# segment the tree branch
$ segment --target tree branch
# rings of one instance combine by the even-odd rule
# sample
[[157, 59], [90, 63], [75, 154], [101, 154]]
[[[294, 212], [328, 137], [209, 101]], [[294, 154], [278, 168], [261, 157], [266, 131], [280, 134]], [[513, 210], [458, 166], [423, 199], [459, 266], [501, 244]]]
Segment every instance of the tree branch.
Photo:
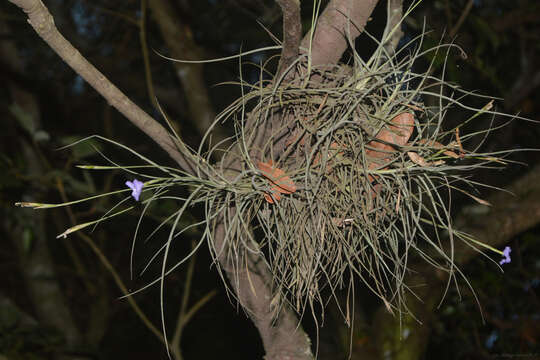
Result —
[[300, 10], [300, 0], [275, 0], [280, 5], [283, 15], [283, 47], [276, 77], [279, 77], [294, 61], [298, 56], [302, 32]]
[[80, 54], [59, 32], [56, 27], [52, 16], [41, 0], [7, 0], [23, 10], [28, 15], [28, 21], [37, 33], [72, 69], [84, 79], [114, 107], [136, 126], [150, 137], [175, 160], [184, 171], [193, 173], [194, 166], [190, 158], [192, 155], [183, 142], [173, 139], [166, 129], [136, 105]]
[[[271, 286], [271, 276], [264, 262], [250, 251], [245, 251], [244, 260], [237, 263], [246, 263], [245, 267], [239, 268], [235, 267], [234, 260], [227, 256], [227, 249], [224, 249], [218, 256], [222, 268], [228, 277], [239, 302], [248, 314], [257, 328], [262, 339], [263, 345], [266, 352], [265, 360], [279, 360], [283, 359], [296, 360], [312, 360], [309, 337], [304, 332], [292, 310], [287, 306], [283, 307], [276, 318], [273, 310], [272, 301], [274, 297]], [[226, 229], [222, 221], [217, 226], [213, 245], [217, 249], [226, 248], [224, 242]]]
[[348, 42], [346, 36], [350, 35], [352, 42], [362, 32], [370, 16], [378, 1], [379, 0], [332, 0], [327, 6], [319, 18], [315, 28], [304, 37], [301, 43], [301, 47], [306, 49], [310, 48], [311, 35], [312, 31], [315, 31], [311, 45], [312, 52], [311, 57], [312, 65], [319, 66], [337, 63], [348, 46]]
[[462, 25], [469, 14], [471, 10], [474, 3], [474, 0], [469, 0], [458, 20], [454, 26], [452, 28], [449, 33], [450, 38], [453, 38], [457, 33]]

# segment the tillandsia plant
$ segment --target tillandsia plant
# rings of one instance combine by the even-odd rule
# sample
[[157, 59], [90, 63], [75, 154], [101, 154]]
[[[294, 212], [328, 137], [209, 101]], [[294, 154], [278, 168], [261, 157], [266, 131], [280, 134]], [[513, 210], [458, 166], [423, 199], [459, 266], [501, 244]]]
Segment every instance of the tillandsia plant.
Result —
[[[168, 227], [168, 238], [149, 262], [162, 259], [161, 274], [144, 289], [159, 282], [163, 301], [164, 279], [206, 241], [220, 273], [228, 276], [232, 292], [250, 312], [252, 304], [242, 302], [242, 294], [256, 291], [249, 276], [255, 271], [247, 263], [272, 276], [265, 280], [271, 285], [270, 317], [276, 320], [285, 306], [302, 313], [318, 304], [324, 305], [338, 290], [351, 288], [355, 279], [361, 279], [386, 305], [390, 312], [405, 310], [404, 294], [413, 291], [404, 280], [411, 258], [420, 258], [448, 275], [448, 281], [464, 276], [453, 260], [453, 243], [461, 241], [482, 252], [487, 250], [504, 257], [500, 264], [510, 263], [510, 249], [496, 250], [453, 227], [449, 201], [454, 190], [463, 193], [486, 207], [490, 204], [471, 193], [482, 185], [468, 177], [475, 169], [504, 165], [509, 151], [484, 153], [473, 146], [475, 137], [485, 137], [493, 128], [470, 134], [463, 132], [465, 125], [480, 116], [514, 117], [494, 110], [494, 99], [466, 91], [444, 80], [444, 66], [441, 77], [434, 76], [431, 62], [423, 71], [416, 70], [420, 59], [451, 56], [452, 50], [463, 53], [455, 44], [442, 44], [427, 50], [423, 49], [423, 34], [393, 52], [387, 46], [404, 19], [399, 19], [383, 35], [371, 57], [365, 61], [355, 51], [351, 38], [352, 63], [329, 66], [312, 65], [310, 48], [305, 49], [271, 79], [263, 79], [270, 69], [260, 65], [261, 79], [256, 85], [240, 80], [238, 87], [251, 89], [222, 112], [214, 121], [234, 123], [235, 135], [226, 150], [219, 143], [205, 152], [203, 143], [212, 133], [212, 126], [197, 151], [188, 149], [170, 126], [170, 131], [187, 165], [183, 170], [163, 166], [117, 142], [98, 136], [93, 137], [116, 145], [136, 155], [145, 164], [133, 166], [112, 165], [79, 166], [85, 169], [126, 171], [130, 178], [125, 189], [63, 204], [18, 203], [17, 205], [40, 209], [73, 204], [130, 191], [134, 200], [142, 202], [141, 220], [150, 206], [161, 199], [177, 199], [180, 205], [149, 237]], [[178, 236], [193, 227], [200, 227], [202, 236], [192, 252], [174, 265], [168, 265], [169, 250]], [[98, 220], [67, 229], [61, 237], [133, 209], [128, 196]], [[445, 127], [445, 116], [454, 107], [470, 111], [470, 116], [454, 128]], [[206, 215], [198, 222], [179, 229], [180, 220], [187, 210], [198, 205]], [[181, 186], [189, 192], [186, 197], [171, 196], [168, 191]], [[477, 109], [466, 104], [471, 97], [483, 99], [484, 106]], [[244, 276], [248, 285], [240, 283]], [[162, 300], [162, 319], [165, 324]]]
[[[423, 74], [412, 71], [414, 63], [430, 52], [447, 52], [455, 45], [442, 45], [422, 52], [422, 37], [412, 41], [417, 50], [406, 57], [399, 51], [391, 56], [384, 52], [383, 42], [369, 60], [364, 61], [354, 52], [354, 64], [322, 69], [305, 67], [301, 57], [288, 70], [302, 74], [284, 85], [287, 72], [279, 79], [252, 85], [253, 91], [243, 97], [224, 113], [223, 117], [236, 119], [237, 139], [241, 159], [234, 186], [238, 190], [215, 193], [208, 203], [207, 217], [224, 211], [228, 230], [229, 256], [235, 256], [235, 265], [241, 268], [242, 251], [255, 251], [262, 257], [272, 273], [276, 309], [288, 301], [300, 314], [315, 303], [326, 304], [322, 289], [328, 287], [327, 295], [349, 286], [346, 282], [359, 277], [391, 309], [403, 310], [403, 292], [411, 291], [403, 281], [410, 258], [418, 256], [452, 277], [461, 273], [452, 260], [451, 243], [463, 240], [480, 251], [487, 250], [502, 253], [453, 228], [448, 200], [452, 191], [460, 191], [486, 207], [490, 204], [469, 192], [481, 185], [468, 178], [471, 171], [482, 167], [505, 164], [504, 153], [481, 153], [467, 146], [474, 136], [484, 136], [488, 131], [472, 134], [460, 134], [460, 128], [482, 114], [502, 115], [492, 110], [493, 99], [486, 99], [484, 108], [471, 109], [471, 117], [453, 129], [444, 129], [444, 116], [453, 106], [464, 107], [465, 98], [475, 95], [432, 75], [430, 66]], [[275, 126], [271, 137], [260, 137], [260, 130], [266, 123]], [[435, 106], [426, 106], [420, 98], [436, 97]], [[243, 116], [247, 107], [252, 109], [247, 119]], [[235, 212], [229, 212], [230, 204], [235, 204]], [[261, 236], [254, 237], [251, 227]]]

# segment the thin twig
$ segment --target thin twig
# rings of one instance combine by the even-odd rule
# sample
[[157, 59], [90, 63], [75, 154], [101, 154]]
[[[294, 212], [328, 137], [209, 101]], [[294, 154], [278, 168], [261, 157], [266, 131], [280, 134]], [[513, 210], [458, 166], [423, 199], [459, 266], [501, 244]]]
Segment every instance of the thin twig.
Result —
[[474, 0], [469, 0], [459, 18], [453, 28], [450, 30], [449, 35], [452, 38], [456, 35], [462, 25], [469, 14], [471, 10], [474, 3]]
[[87, 6], [99, 12], [112, 16], [116, 17], [130, 24], [137, 26], [139, 26], [139, 21], [136, 19], [126, 14], [116, 11], [100, 6], [96, 6], [94, 1], [90, 0], [84, 0]]
[[445, 12], [447, 20], [447, 28], [452, 28], [453, 18], [449, 0], [445, 0]]
[[141, 0], [141, 5], [140, 9], [141, 13], [141, 17], [139, 23], [139, 36], [141, 45], [141, 49], [144, 63], [145, 74], [145, 78], [149, 97], [151, 104], [157, 107], [156, 97], [153, 84], [149, 55], [147, 43], [146, 30], [147, 4], [147, 0]]
[[[176, 359], [183, 359], [180, 343], [181, 337], [183, 332], [185, 312], [189, 301], [191, 291], [191, 287], [193, 276], [194, 269], [196, 258], [196, 254], [193, 254], [190, 258], [186, 275], [184, 289], [180, 308], [179, 313], [177, 319], [175, 331], [172, 338], [170, 342], [171, 353], [175, 354]], [[192, 249], [196, 248], [196, 243], [192, 240]]]
[[185, 327], [185, 326], [197, 312], [200, 308], [201, 308], [217, 294], [217, 290], [213, 290], [209, 292], [192, 306], [188, 312], [186, 313], [181, 326]]

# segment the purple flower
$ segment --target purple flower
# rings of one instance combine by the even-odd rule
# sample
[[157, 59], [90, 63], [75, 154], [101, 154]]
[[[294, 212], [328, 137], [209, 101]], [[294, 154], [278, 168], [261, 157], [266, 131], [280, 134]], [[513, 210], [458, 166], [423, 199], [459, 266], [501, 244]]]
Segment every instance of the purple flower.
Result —
[[503, 254], [504, 258], [499, 261], [500, 265], [502, 265], [506, 263], [510, 263], [511, 261], [510, 255], [511, 249], [509, 246], [506, 246], [503, 251]]
[[139, 201], [139, 199], [144, 183], [136, 179], [135, 178], [132, 182], [130, 181], [126, 181], [125, 183], [131, 190], [132, 188], [132, 194], [131, 194], [136, 201]]

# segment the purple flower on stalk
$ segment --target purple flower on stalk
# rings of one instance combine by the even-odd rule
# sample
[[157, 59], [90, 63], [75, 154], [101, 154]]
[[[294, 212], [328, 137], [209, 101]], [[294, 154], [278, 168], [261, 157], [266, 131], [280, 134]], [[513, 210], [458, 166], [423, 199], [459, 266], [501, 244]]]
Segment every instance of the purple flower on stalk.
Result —
[[502, 265], [506, 263], [510, 263], [511, 261], [510, 255], [511, 249], [509, 246], [506, 246], [503, 251], [503, 254], [504, 258], [500, 260], [499, 264]]
[[132, 180], [134, 181], [126, 181], [125, 183], [131, 190], [132, 188], [132, 194], [131, 194], [136, 201], [139, 201], [139, 199], [144, 183], [136, 179]]

